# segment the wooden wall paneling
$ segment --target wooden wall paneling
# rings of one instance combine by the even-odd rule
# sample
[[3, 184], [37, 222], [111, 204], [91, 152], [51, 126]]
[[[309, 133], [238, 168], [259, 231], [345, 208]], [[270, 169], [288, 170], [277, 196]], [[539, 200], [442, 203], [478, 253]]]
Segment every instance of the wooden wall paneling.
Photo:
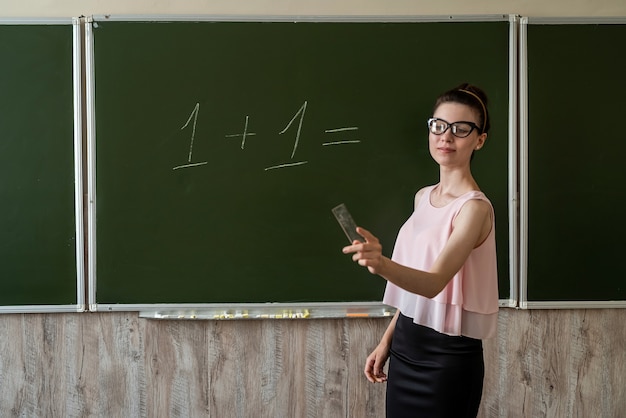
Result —
[[350, 343], [347, 362], [348, 370], [348, 396], [346, 401], [348, 408], [346, 417], [379, 417], [384, 416], [386, 384], [373, 384], [367, 381], [363, 372], [366, 358], [378, 343], [389, 323], [389, 318], [367, 320], [357, 319], [350, 319], [346, 320], [348, 339]]
[[216, 322], [209, 343], [211, 381], [213, 385], [211, 389], [211, 416], [221, 416], [225, 413], [235, 411], [236, 416], [250, 416], [254, 415], [282, 417], [301, 416], [364, 416], [379, 416], [381, 410], [374, 410], [371, 400], [384, 401], [381, 391], [384, 387], [366, 387], [361, 364], [370, 348], [384, 330], [386, 319], [360, 321], [319, 319], [321, 320], [291, 321], [286, 320], [268, 321]]
[[[145, 357], [143, 361], [145, 377], [142, 381], [146, 399], [145, 412], [141, 416], [162, 416], [177, 417], [210, 416], [210, 378], [207, 366], [209, 360], [207, 323], [188, 321], [148, 321], [139, 319], [143, 332], [138, 336], [145, 339]], [[221, 384], [217, 380], [216, 385]]]
[[486, 366], [485, 391], [479, 417], [588, 417], [592, 416], [611, 417], [623, 417], [626, 406], [626, 386], [623, 381], [626, 374], [626, 329], [623, 325], [626, 311], [618, 309], [578, 310], [507, 310], [500, 311], [498, 338], [485, 342], [485, 356]]
[[[103, 313], [9, 314], [0, 316], [0, 417], [101, 417], [122, 416], [145, 417], [241, 417], [260, 416], [283, 417], [380, 417], [384, 412], [385, 385], [371, 384], [363, 377], [363, 361], [377, 343], [388, 322], [386, 318], [366, 319], [264, 320], [233, 321], [153, 320], [140, 318], [133, 312]], [[485, 342], [486, 375], [480, 418], [591, 417], [622, 417], [626, 408], [626, 344], [625, 309], [577, 310], [521, 310], [503, 309], [500, 313], [498, 337]]]
[[0, 416], [70, 416], [82, 408], [83, 397], [77, 396], [83, 387], [84, 378], [80, 360], [82, 356], [79, 333], [79, 318], [73, 315], [61, 316], [38, 314], [21, 314], [0, 316]]

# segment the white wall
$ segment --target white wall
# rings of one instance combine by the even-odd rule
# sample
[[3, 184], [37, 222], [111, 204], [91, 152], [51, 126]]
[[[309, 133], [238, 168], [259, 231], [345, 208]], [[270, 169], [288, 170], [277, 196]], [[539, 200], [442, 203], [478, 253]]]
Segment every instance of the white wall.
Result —
[[455, 15], [516, 14], [524, 16], [570, 17], [575, 16], [626, 16], [626, 1], [622, 0], [463, 0], [250, 0], [246, 1], [228, 0], [0, 0], [0, 17], [68, 17], [111, 14], [116, 15], [191, 14], [214, 15], [356, 15]]

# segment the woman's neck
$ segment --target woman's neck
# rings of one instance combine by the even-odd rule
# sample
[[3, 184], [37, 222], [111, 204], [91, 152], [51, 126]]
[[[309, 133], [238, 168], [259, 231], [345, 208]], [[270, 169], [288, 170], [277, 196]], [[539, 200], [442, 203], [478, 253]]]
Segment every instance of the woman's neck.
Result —
[[440, 171], [440, 180], [436, 191], [439, 196], [448, 196], [454, 198], [458, 197], [472, 190], [481, 190], [469, 170], [447, 170], [442, 167]]

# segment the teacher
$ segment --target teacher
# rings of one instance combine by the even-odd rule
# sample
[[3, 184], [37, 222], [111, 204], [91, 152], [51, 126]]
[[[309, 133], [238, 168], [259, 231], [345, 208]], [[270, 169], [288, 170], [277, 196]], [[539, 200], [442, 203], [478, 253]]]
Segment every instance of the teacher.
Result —
[[[480, 405], [484, 375], [482, 340], [496, 335], [498, 299], [494, 209], [489, 200], [481, 191], [471, 172], [470, 162], [485, 144], [490, 126], [486, 94], [476, 86], [463, 84], [437, 97], [432, 115], [427, 122], [430, 155], [439, 166], [439, 183], [422, 188], [416, 193], [413, 213], [399, 231], [391, 260], [384, 256], [378, 239], [364, 228], [356, 228], [365, 241], [356, 241], [343, 249], [343, 253], [352, 253], [353, 260], [387, 281], [383, 302], [398, 309], [377, 347], [367, 358], [364, 373], [370, 382], [387, 382], [386, 413], [388, 418], [409, 417], [476, 417]], [[390, 357], [388, 375], [382, 370]]]

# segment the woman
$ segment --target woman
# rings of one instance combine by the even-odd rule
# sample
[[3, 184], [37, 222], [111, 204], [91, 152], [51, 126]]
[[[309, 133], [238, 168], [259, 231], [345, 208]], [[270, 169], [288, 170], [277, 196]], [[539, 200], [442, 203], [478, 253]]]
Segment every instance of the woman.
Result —
[[[432, 117], [428, 121], [430, 154], [440, 167], [439, 184], [422, 188], [416, 193], [414, 212], [399, 231], [391, 260], [382, 255], [382, 247], [374, 235], [361, 227], [356, 229], [366, 242], [355, 241], [343, 249], [343, 253], [353, 253], [352, 259], [388, 281], [383, 302], [398, 309], [378, 345], [366, 360], [364, 373], [370, 382], [387, 382], [386, 417], [476, 417], [480, 403], [484, 374], [482, 339], [494, 336], [497, 323], [498, 301], [494, 211], [489, 201], [479, 188], [471, 173], [470, 164], [473, 154], [484, 146], [490, 126], [486, 94], [476, 86], [464, 84], [441, 95], [436, 101]], [[387, 358], [391, 358], [387, 377], [383, 370]]]

